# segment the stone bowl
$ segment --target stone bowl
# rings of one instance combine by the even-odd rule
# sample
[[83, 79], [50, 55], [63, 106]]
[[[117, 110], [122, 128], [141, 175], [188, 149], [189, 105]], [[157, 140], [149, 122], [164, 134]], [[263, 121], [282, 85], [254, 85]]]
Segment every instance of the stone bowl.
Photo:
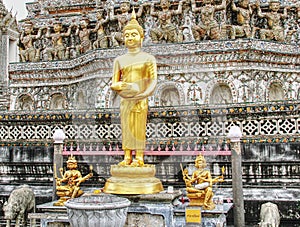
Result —
[[129, 200], [125, 198], [112, 195], [108, 194], [101, 194], [99, 195], [94, 195], [84, 196], [68, 200], [65, 204], [67, 211], [69, 220], [72, 227], [120, 227], [124, 226], [126, 221], [128, 208], [131, 204]]

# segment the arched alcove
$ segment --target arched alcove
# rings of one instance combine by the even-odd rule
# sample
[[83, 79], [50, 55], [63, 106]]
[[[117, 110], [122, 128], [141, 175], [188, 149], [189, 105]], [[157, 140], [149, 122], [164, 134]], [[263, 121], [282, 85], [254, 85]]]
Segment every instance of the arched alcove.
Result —
[[172, 82], [164, 82], [166, 83], [161, 83], [157, 85], [156, 91], [154, 95], [155, 104], [158, 106], [176, 106], [184, 104], [185, 103], [184, 99], [185, 101], [184, 89], [180, 84]]
[[231, 90], [229, 86], [225, 84], [218, 84], [216, 85], [215, 85], [211, 93], [209, 101], [210, 104], [224, 104], [233, 103], [233, 99]]
[[65, 97], [60, 93], [56, 93], [51, 96], [50, 105], [50, 109], [54, 110], [55, 109], [65, 109]]
[[17, 110], [33, 110], [34, 108], [34, 102], [33, 98], [29, 95], [28, 94], [24, 94], [20, 96], [19, 96], [17, 100]]
[[275, 82], [271, 84], [269, 88], [269, 96], [268, 100], [271, 101], [284, 100], [285, 98], [285, 93], [281, 83], [277, 82]]
[[178, 91], [176, 87], [170, 86], [172, 87], [168, 87], [162, 90], [160, 98], [160, 102], [161, 106], [176, 106], [180, 105], [180, 96]]

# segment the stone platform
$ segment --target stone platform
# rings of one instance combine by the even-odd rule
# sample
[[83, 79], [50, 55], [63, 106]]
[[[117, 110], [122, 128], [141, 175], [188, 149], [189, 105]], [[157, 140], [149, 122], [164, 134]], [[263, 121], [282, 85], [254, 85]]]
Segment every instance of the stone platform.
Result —
[[[129, 207], [125, 227], [134, 226], [178, 227], [187, 226], [185, 219], [185, 212], [186, 206], [182, 206], [178, 207], [174, 206], [173, 201], [177, 198], [182, 195], [181, 190], [176, 190], [171, 193], [164, 191], [160, 193], [143, 195], [122, 195], [120, 196], [125, 197], [131, 201], [131, 206]], [[31, 223], [35, 223], [35, 219], [40, 219], [40, 227], [68, 227], [70, 226], [67, 215], [67, 210], [65, 206], [54, 206], [55, 201], [36, 206], [39, 213], [31, 213], [29, 216]], [[213, 224], [219, 223], [226, 224], [226, 215], [232, 207], [232, 203], [226, 203], [221, 206], [216, 206], [216, 209], [209, 211], [205, 210], [201, 211], [202, 215], [202, 223], [208, 223], [201, 226], [215, 226]], [[88, 193], [83, 196], [88, 196]], [[34, 224], [29, 225], [33, 227]]]
[[172, 202], [174, 199], [181, 195], [181, 191], [176, 190], [172, 193], [168, 193], [165, 191], [158, 193], [154, 194], [142, 195], [130, 195], [124, 196], [131, 201], [131, 205], [128, 210], [127, 220], [125, 226], [165, 226], [167, 227], [175, 225], [174, 218], [174, 208]]
[[202, 227], [219, 226], [227, 226], [227, 222], [226, 218], [233, 206], [233, 203], [225, 203], [221, 205], [217, 205], [215, 209], [213, 210], [203, 210], [202, 211], [200, 207], [189, 207], [178, 209], [174, 209], [174, 227], [181, 227], [190, 226], [188, 227], [195, 226], [199, 226], [199, 223], [187, 223], [185, 215], [186, 209], [197, 209], [201, 210], [201, 221]]
[[50, 202], [39, 205], [36, 207], [39, 212], [40, 213], [30, 213], [29, 212], [28, 217], [30, 220], [30, 227], [35, 227], [35, 220], [38, 219], [40, 220], [40, 227], [70, 227], [69, 221], [67, 215], [67, 210], [65, 206], [54, 206], [53, 203], [58, 201], [52, 201], [54, 202]]

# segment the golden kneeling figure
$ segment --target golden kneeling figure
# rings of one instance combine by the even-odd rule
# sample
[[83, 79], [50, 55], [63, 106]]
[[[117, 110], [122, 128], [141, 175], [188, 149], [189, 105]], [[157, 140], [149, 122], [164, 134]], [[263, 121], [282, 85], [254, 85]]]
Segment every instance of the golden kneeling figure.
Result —
[[[84, 192], [79, 188], [80, 184], [93, 176], [92, 169], [93, 169], [91, 165], [90, 169], [92, 171], [87, 175], [83, 177], [82, 176], [81, 172], [77, 169], [77, 162], [75, 158], [75, 157], [72, 156], [68, 158], [67, 165], [68, 170], [63, 173], [63, 169], [61, 167], [60, 172], [62, 176], [62, 178], [55, 177], [56, 181], [56, 195], [60, 197], [58, 201], [53, 204], [56, 206], [63, 206], [66, 201], [71, 198], [75, 198], [81, 196]], [[67, 183], [63, 186], [62, 183]], [[56, 169], [55, 167], [54, 172]]]
[[212, 188], [213, 184], [224, 181], [223, 175], [225, 170], [223, 166], [222, 171], [222, 175], [215, 178], [212, 178], [210, 171], [206, 168], [207, 166], [205, 158], [200, 154], [195, 161], [195, 166], [197, 169], [192, 173], [192, 177], [188, 175], [188, 169], [182, 169], [183, 178], [185, 182], [186, 186], [187, 195], [190, 200], [190, 206], [199, 206], [203, 207], [203, 209], [207, 210], [211, 210], [215, 208], [215, 205], [212, 199], [214, 194]]

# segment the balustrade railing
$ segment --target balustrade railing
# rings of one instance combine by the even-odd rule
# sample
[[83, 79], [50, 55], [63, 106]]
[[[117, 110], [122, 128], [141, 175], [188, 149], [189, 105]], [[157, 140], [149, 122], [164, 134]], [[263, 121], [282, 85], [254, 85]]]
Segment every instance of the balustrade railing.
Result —
[[[231, 151], [226, 144], [222, 147], [218, 145], [217, 147], [211, 146], [206, 147], [202, 145], [199, 147], [196, 143], [192, 146], [188, 143], [186, 147], [182, 144], [178, 145], [180, 146], [175, 146], [175, 144], [168, 146], [161, 146], [159, 143], [157, 146], [151, 145], [145, 150], [144, 155], [149, 156], [153, 155], [162, 156], [192, 156], [201, 154], [206, 156], [219, 155], [231, 155]], [[82, 146], [78, 144], [75, 148], [72, 144], [70, 147], [64, 146], [63, 151], [63, 155], [119, 155], [123, 155], [124, 151], [117, 145], [114, 146], [110, 144], [108, 147], [103, 145], [95, 145], [97, 146], [83, 144]]]

